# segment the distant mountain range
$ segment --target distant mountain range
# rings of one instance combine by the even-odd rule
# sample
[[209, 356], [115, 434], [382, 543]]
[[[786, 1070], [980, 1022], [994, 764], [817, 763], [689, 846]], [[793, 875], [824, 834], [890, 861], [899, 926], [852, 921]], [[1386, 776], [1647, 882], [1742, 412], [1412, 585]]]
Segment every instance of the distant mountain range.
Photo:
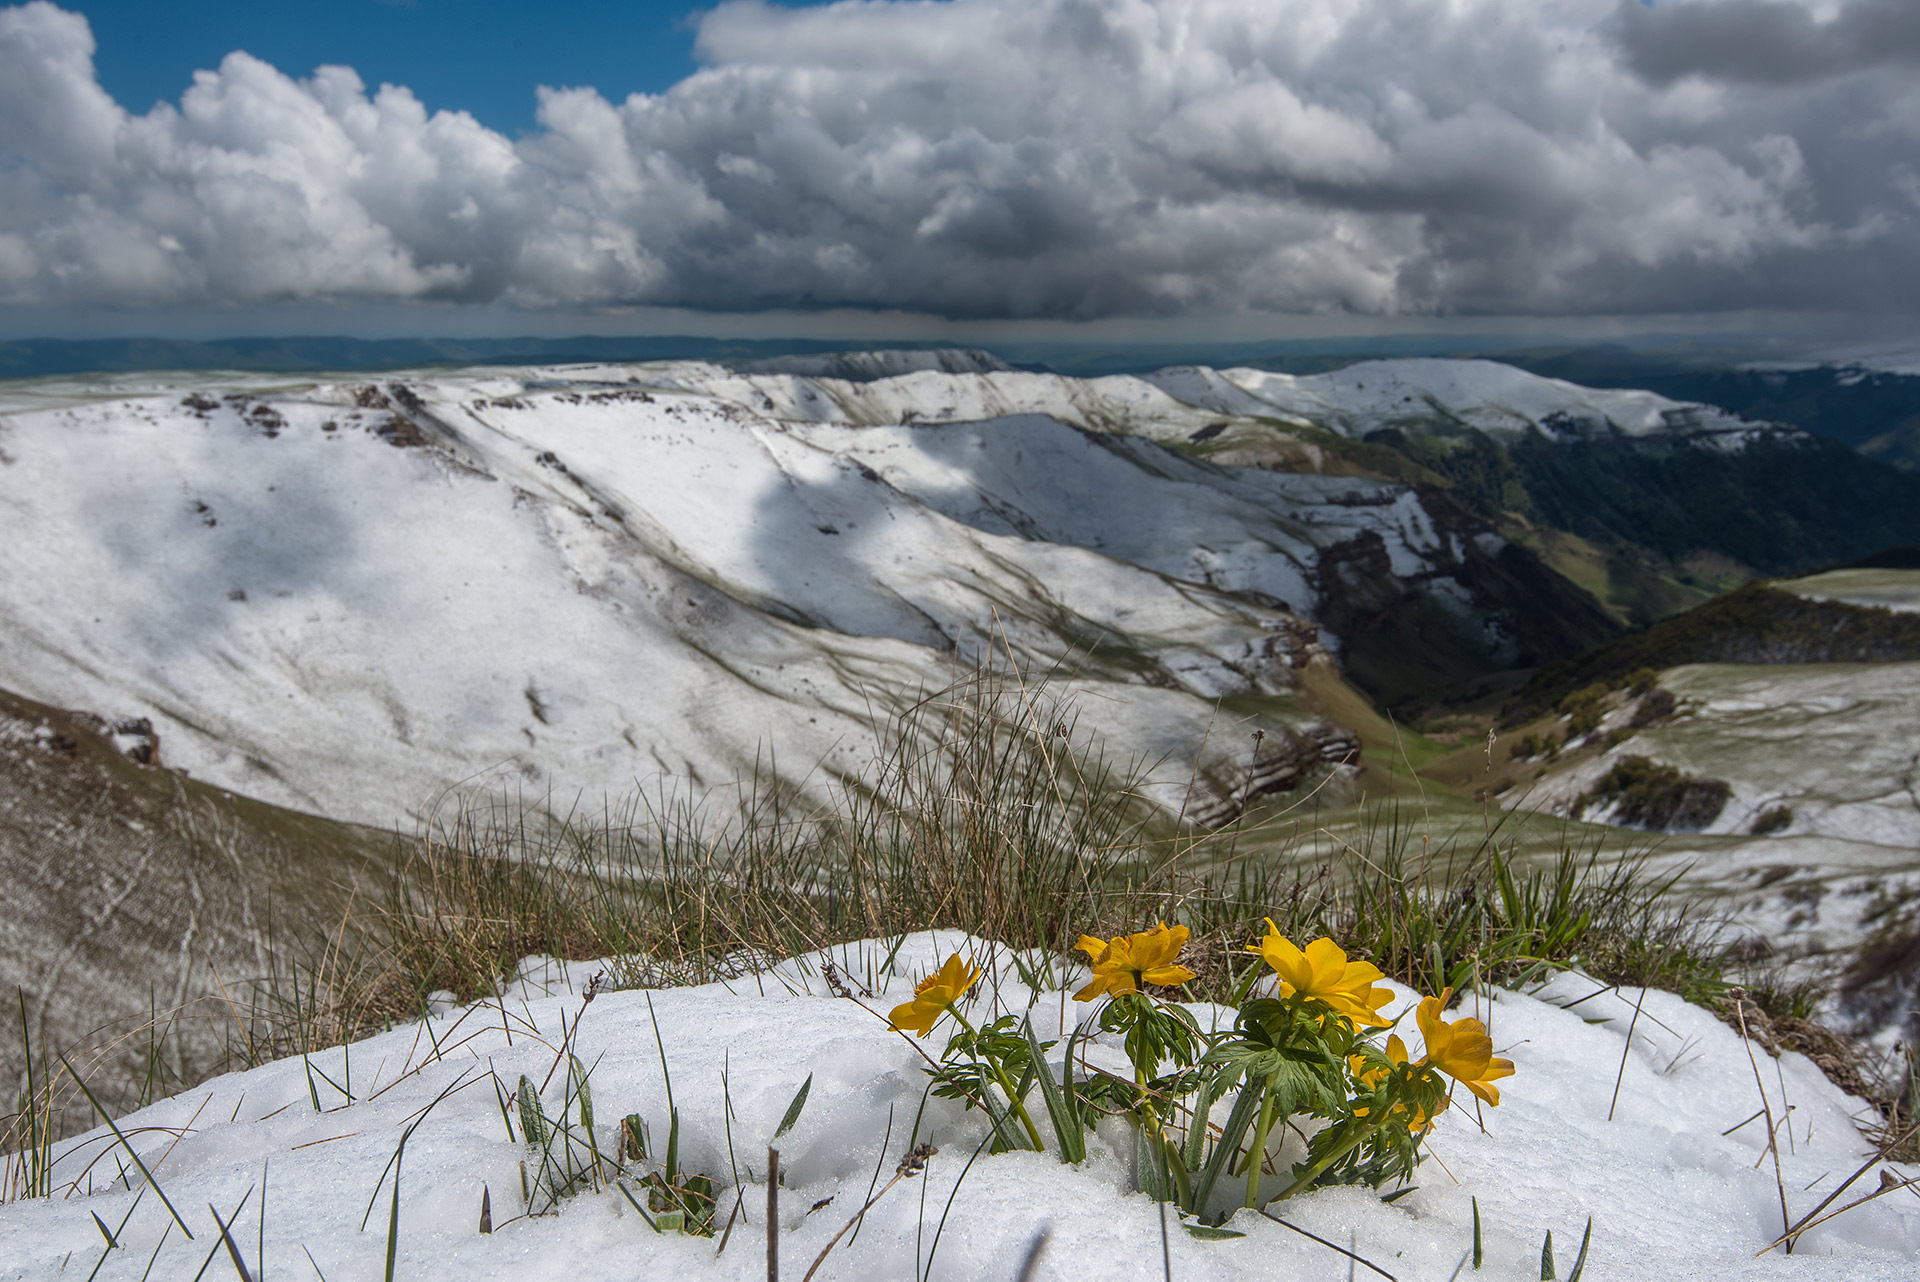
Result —
[[1754, 361], [1764, 346], [1678, 339], [1649, 343], [1545, 346], [1521, 336], [1398, 335], [1368, 340], [1335, 339], [1203, 344], [1091, 344], [1025, 341], [990, 344], [991, 352], [910, 342], [869, 341], [850, 352], [843, 340], [721, 339], [699, 336], [583, 336], [567, 337], [364, 339], [330, 336], [240, 338], [206, 341], [149, 338], [0, 340], [0, 380], [86, 373], [205, 370], [273, 372], [374, 372], [434, 366], [704, 360], [764, 371], [781, 365], [793, 372], [852, 379], [877, 376], [860, 365], [863, 354], [884, 351], [949, 352], [947, 373], [984, 369], [978, 361], [1087, 377], [1147, 373], [1174, 365], [1254, 368], [1299, 375], [1324, 373], [1381, 358], [1491, 358], [1533, 373], [1597, 388], [1635, 389], [1713, 406], [1746, 418], [1789, 424], [1904, 469], [1920, 468], [1920, 377], [1851, 365]]

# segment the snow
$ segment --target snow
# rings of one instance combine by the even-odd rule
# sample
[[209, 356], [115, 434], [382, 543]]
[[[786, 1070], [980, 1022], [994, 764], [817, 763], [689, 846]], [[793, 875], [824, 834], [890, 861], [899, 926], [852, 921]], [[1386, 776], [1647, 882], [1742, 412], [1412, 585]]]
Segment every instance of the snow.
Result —
[[[730, 780], [765, 758], [844, 775], [858, 770], [889, 707], [945, 685], [973, 654], [1007, 644], [1036, 665], [1079, 655], [1090, 637], [1113, 636], [1169, 673], [1164, 690], [1080, 659], [1076, 670], [1090, 696], [1084, 727], [1110, 736], [1117, 752], [1191, 763], [1218, 694], [1291, 689], [1285, 615], [1096, 551], [973, 528], [883, 483], [847, 455], [703, 397], [487, 373], [415, 384], [432, 447], [394, 448], [390, 411], [354, 407], [360, 388], [320, 385], [260, 400], [243, 391], [145, 397], [40, 408], [0, 420], [0, 565], [10, 589], [0, 609], [0, 648], [12, 687], [46, 702], [153, 718], [167, 764], [263, 799], [381, 825], [425, 812], [448, 787], [490, 779], [531, 792], [619, 796], [661, 780]], [[1144, 474], [1126, 497], [1150, 502], [1155, 480]], [[1267, 559], [1296, 577], [1299, 569], [1282, 548]]]
[[1830, 600], [1868, 607], [1877, 607], [1906, 612], [1920, 612], [1920, 571], [1885, 569], [1840, 569], [1773, 584], [1777, 588], [1816, 600]]
[[[798, 1087], [811, 1074], [809, 1104], [779, 1145], [784, 1174], [779, 1231], [782, 1276], [796, 1280], [864, 1198], [876, 1166], [888, 1172], [909, 1146], [924, 1083], [918, 1049], [886, 1028], [883, 1013], [953, 950], [987, 964], [974, 1013], [1029, 1009], [1043, 1037], [1088, 1012], [1067, 999], [1072, 967], [1030, 993], [1005, 950], [949, 932], [843, 946], [833, 959], [871, 997], [831, 997], [815, 957], [698, 988], [603, 992], [583, 1008], [580, 992], [596, 967], [531, 958], [501, 997], [309, 1057], [314, 1071], [353, 1089], [351, 1101], [296, 1058], [221, 1078], [120, 1120], [122, 1128], [196, 1236], [187, 1243], [156, 1198], [129, 1191], [105, 1128], [60, 1144], [56, 1198], [0, 1206], [0, 1278], [41, 1278], [92, 1267], [105, 1251], [95, 1213], [120, 1235], [98, 1277], [136, 1278], [158, 1250], [154, 1276], [190, 1277], [215, 1243], [209, 1203], [227, 1217], [255, 1276], [306, 1276], [308, 1254], [332, 1282], [381, 1277], [390, 1184], [380, 1180], [406, 1126], [396, 1276], [419, 1279], [763, 1278], [765, 1145]], [[1529, 993], [1497, 991], [1468, 1000], [1516, 1068], [1496, 1109], [1455, 1108], [1441, 1116], [1411, 1193], [1388, 1205], [1366, 1188], [1320, 1190], [1273, 1208], [1298, 1226], [1356, 1250], [1402, 1280], [1449, 1278], [1468, 1249], [1477, 1198], [1486, 1240], [1485, 1279], [1533, 1279], [1548, 1229], [1565, 1277], [1589, 1213], [1594, 1225], [1588, 1277], [1609, 1279], [1734, 1278], [1908, 1279], [1920, 1240], [1920, 1207], [1902, 1190], [1806, 1234], [1795, 1254], [1756, 1255], [1782, 1228], [1778, 1192], [1756, 1113], [1762, 1093], [1779, 1116], [1781, 1179], [1793, 1214], [1806, 1213], [1870, 1153], [1852, 1123], [1862, 1110], [1797, 1053], [1752, 1065], [1736, 1031], [1668, 993], [1617, 992], [1570, 972]], [[1029, 1152], [968, 1158], [985, 1135], [980, 1117], [931, 1100], [917, 1136], [939, 1147], [926, 1172], [877, 1204], [856, 1241], [837, 1246], [818, 1276], [848, 1280], [911, 1278], [951, 1197], [953, 1207], [931, 1271], [935, 1278], [1013, 1278], [1035, 1233], [1050, 1234], [1035, 1277], [1160, 1278], [1158, 1209], [1131, 1187], [1123, 1126], [1105, 1122], [1078, 1168]], [[602, 1145], [611, 1149], [614, 1118], [637, 1112], [664, 1137], [668, 1086], [654, 1038], [656, 1017], [681, 1125], [683, 1166], [715, 1177], [724, 1219], [739, 1170], [747, 1219], [718, 1256], [715, 1240], [653, 1234], [615, 1193], [581, 1193], [552, 1216], [519, 1219], [522, 1145], [507, 1135], [492, 1080], [546, 1079], [565, 1019], [590, 1075]], [[1345, 1279], [1348, 1261], [1281, 1226], [1242, 1210], [1230, 1223], [1247, 1237], [1209, 1243], [1171, 1231], [1174, 1277]], [[484, 1188], [492, 1201], [493, 1235], [475, 1232]], [[1398, 988], [1389, 1015], [1405, 1012], [1415, 995]], [[561, 1073], [543, 1096], [558, 1111]], [[1224, 1012], [1196, 1004], [1203, 1026]]]
[[1315, 571], [1323, 548], [1378, 536], [1401, 587], [1453, 600], [1452, 550], [1406, 488], [1360, 479], [1217, 467], [1116, 429], [1180, 439], [1215, 417], [1138, 379], [1079, 380], [1011, 371], [959, 375], [931, 369], [859, 383], [682, 364], [444, 371], [341, 383], [252, 375], [115, 376], [17, 383], [0, 402], [0, 655], [10, 688], [43, 702], [153, 720], [163, 762], [213, 784], [282, 804], [383, 826], [425, 817], [450, 790], [481, 785], [586, 801], [737, 778], [771, 757], [800, 777], [852, 776], [872, 755], [875, 717], [942, 685], [991, 645], [1068, 674], [1084, 694], [1082, 726], [1121, 758], [1167, 762], [1158, 796], [1176, 808], [1189, 778], [1220, 795], [1242, 771], [1208, 727], [1219, 696], [1266, 695], [1269, 734], [1310, 734], [1317, 719], [1292, 693], [1319, 601]]
[[1149, 381], [1181, 401], [1236, 415], [1266, 415], [1319, 424], [1358, 439], [1373, 430], [1410, 425], [1429, 430], [1434, 418], [1508, 438], [1536, 429], [1551, 439], [1613, 431], [1632, 437], [1679, 435], [1733, 443], [1772, 429], [1705, 405], [1677, 402], [1647, 391], [1588, 388], [1485, 360], [1397, 359], [1362, 362], [1323, 375], [1295, 376], [1250, 369], [1181, 368], [1159, 372]]
[[1778, 425], [1755, 423], [1716, 408], [1631, 389], [1593, 389], [1486, 360], [1393, 359], [1361, 362], [1327, 374], [1294, 376], [1253, 369], [1170, 368], [1145, 376], [1122, 375], [1085, 379], [1023, 371], [960, 373], [930, 368], [859, 382], [804, 374], [813, 367], [786, 364], [779, 373], [733, 373], [715, 365], [687, 362], [665, 377], [674, 385], [706, 391], [754, 411], [785, 419], [859, 424], [968, 422], [1024, 414], [1045, 414], [1087, 430], [1129, 432], [1168, 442], [1184, 440], [1226, 416], [1322, 427], [1356, 439], [1386, 427], [1470, 426], [1505, 438], [1536, 429], [1551, 439], [1613, 431], [1630, 437], [1683, 436], [1730, 448], [1763, 433], [1790, 432]]
[[216, 785], [294, 807], [384, 826], [421, 820], [452, 790], [486, 786], [570, 803], [732, 780], [770, 758], [813, 780], [856, 775], [874, 750], [874, 720], [950, 679], [991, 646], [1070, 676], [1082, 694], [1083, 726], [1120, 758], [1167, 762], [1157, 797], [1177, 808], [1190, 778], [1221, 796], [1241, 770], [1208, 727], [1219, 696], [1266, 695], [1270, 735], [1311, 734], [1317, 719], [1292, 693], [1319, 612], [1321, 551], [1377, 536], [1396, 584], [1452, 608], [1471, 598], [1450, 575], [1458, 554], [1408, 488], [1363, 479], [1215, 466], [1174, 448], [1227, 413], [1309, 421], [1355, 435], [1387, 421], [1412, 394], [1425, 415], [1498, 429], [1599, 417], [1635, 434], [1707, 414], [1639, 393], [1594, 392], [1485, 362], [1384, 361], [1312, 378], [1193, 369], [1085, 380], [995, 367], [971, 353], [891, 353], [801, 360], [753, 374], [701, 362], [437, 371], [342, 382], [251, 373], [129, 374], [17, 381], [0, 391], [0, 654], [9, 687], [43, 702], [154, 721], [163, 762]]

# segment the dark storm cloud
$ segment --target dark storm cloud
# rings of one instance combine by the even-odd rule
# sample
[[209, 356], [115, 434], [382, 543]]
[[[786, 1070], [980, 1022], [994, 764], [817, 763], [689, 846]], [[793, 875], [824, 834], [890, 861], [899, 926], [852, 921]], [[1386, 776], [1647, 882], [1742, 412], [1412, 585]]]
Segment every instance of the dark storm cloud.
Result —
[[1852, 0], [1824, 18], [1804, 5], [1786, 0], [1720, 0], [1652, 6], [1624, 0], [1619, 11], [1623, 44], [1634, 69], [1653, 82], [1665, 84], [1688, 75], [1775, 84], [1812, 80], [1872, 68], [1892, 66], [1920, 67], [1920, 5], [1911, 0]]
[[664, 94], [611, 103], [589, 88], [541, 92], [540, 132], [511, 141], [459, 113], [427, 113], [404, 87], [369, 90], [345, 67], [295, 79], [242, 53], [199, 75], [178, 104], [131, 116], [98, 87], [86, 21], [43, 2], [0, 11], [0, 304], [192, 304], [422, 299], [522, 307], [882, 308], [960, 317], [1085, 318], [1254, 311], [1556, 314], [1813, 307], [1911, 307], [1920, 292], [1920, 82], [1904, 64], [1905, 8], [1857, 2], [1830, 16], [1806, 7], [1702, 0], [1650, 9], [1597, 0], [856, 0], [793, 11], [737, 0], [705, 16], [698, 36], [706, 68]]

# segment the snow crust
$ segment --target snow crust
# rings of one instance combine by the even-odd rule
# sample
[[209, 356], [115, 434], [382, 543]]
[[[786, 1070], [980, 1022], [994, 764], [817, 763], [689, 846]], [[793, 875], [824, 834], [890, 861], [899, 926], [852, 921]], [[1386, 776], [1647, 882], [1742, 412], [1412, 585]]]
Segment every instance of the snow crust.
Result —
[[[234, 1218], [234, 1238], [254, 1266], [263, 1235], [267, 1276], [304, 1276], [307, 1253], [335, 1281], [381, 1277], [390, 1184], [379, 1186], [405, 1126], [417, 1124], [402, 1161], [397, 1276], [420, 1279], [763, 1278], [765, 1145], [798, 1086], [812, 1074], [809, 1104], [780, 1146], [785, 1174], [779, 1230], [783, 1275], [796, 1279], [917, 1137], [940, 1147], [922, 1180], [898, 1187], [871, 1211], [857, 1240], [837, 1247], [819, 1276], [853, 1281], [917, 1277], [938, 1220], [953, 1201], [931, 1276], [954, 1279], [1012, 1278], [1036, 1232], [1051, 1234], [1036, 1277], [1147, 1280], [1161, 1277], [1159, 1212], [1131, 1183], [1124, 1129], [1104, 1123], [1079, 1168], [1033, 1153], [970, 1157], [985, 1135], [980, 1117], [934, 1099], [913, 1134], [924, 1083], [918, 1049], [885, 1027], [884, 1012], [951, 951], [968, 951], [987, 966], [974, 1014], [1029, 1010], [1043, 1038], [1088, 1013], [1065, 997], [1075, 972], [1054, 969], [1039, 993], [1022, 986], [1008, 951], [952, 933], [850, 944], [832, 952], [855, 998], [831, 997], [817, 958], [801, 958], [720, 985], [601, 994], [583, 1010], [579, 993], [597, 967], [531, 958], [502, 997], [310, 1057], [314, 1072], [352, 1087], [353, 1101], [293, 1059], [217, 1079], [121, 1120], [121, 1127], [197, 1236], [187, 1243], [154, 1196], [136, 1197], [141, 1175], [122, 1178], [106, 1128], [61, 1144], [60, 1197], [0, 1207], [0, 1278], [41, 1278], [92, 1266], [105, 1249], [93, 1214], [116, 1228], [122, 1245], [98, 1276], [135, 1278], [158, 1249], [154, 1276], [191, 1277], [216, 1241], [207, 1204]], [[1752, 1065], [1736, 1031], [1666, 992], [1615, 992], [1572, 972], [1526, 994], [1499, 990], [1469, 1002], [1516, 1068], [1496, 1109], [1454, 1108], [1441, 1116], [1412, 1192], [1390, 1204], [1363, 1188], [1317, 1191], [1274, 1208], [1297, 1226], [1354, 1249], [1402, 1280], [1447, 1279], [1470, 1248], [1473, 1198], [1485, 1222], [1486, 1266], [1475, 1278], [1534, 1279], [1546, 1230], [1565, 1277], [1588, 1215], [1594, 1218], [1589, 1278], [1909, 1279], [1920, 1243], [1920, 1205], [1901, 1191], [1808, 1233], [1795, 1254], [1754, 1255], [1781, 1232], [1780, 1192], [1765, 1153], [1761, 1093], [1779, 1118], [1781, 1178], [1792, 1214], [1807, 1212], [1870, 1152], [1852, 1124], [1862, 1109], [1796, 1053]], [[747, 1220], [719, 1256], [714, 1240], [654, 1235], [615, 1193], [582, 1193], [550, 1216], [519, 1220], [522, 1145], [508, 1138], [491, 1079], [547, 1078], [564, 1021], [575, 1021], [606, 1146], [617, 1117], [639, 1112], [657, 1139], [666, 1133], [667, 1087], [651, 1021], [658, 1018], [687, 1167], [716, 1177], [724, 1220], [739, 1173]], [[1282, 1226], [1242, 1210], [1230, 1222], [1245, 1238], [1209, 1243], [1170, 1233], [1176, 1278], [1346, 1278], [1348, 1261]], [[476, 1232], [483, 1188], [492, 1199], [493, 1235]], [[1399, 988], [1389, 1015], [1403, 1013], [1416, 996]], [[544, 1096], [553, 1113], [561, 1090], [557, 1074]], [[1203, 1026], [1225, 1013], [1196, 1005]], [[1401, 1033], [1420, 1051], [1410, 1017]]]

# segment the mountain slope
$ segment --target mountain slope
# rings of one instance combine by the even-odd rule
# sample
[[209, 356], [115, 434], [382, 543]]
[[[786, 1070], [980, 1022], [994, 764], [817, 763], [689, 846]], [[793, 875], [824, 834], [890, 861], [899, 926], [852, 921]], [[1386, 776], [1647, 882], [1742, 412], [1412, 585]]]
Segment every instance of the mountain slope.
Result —
[[[942, 686], [989, 647], [1008, 646], [1030, 663], [1069, 662], [1089, 690], [1081, 725], [1150, 760], [1169, 758], [1166, 798], [1177, 809], [1220, 694], [1268, 696], [1262, 728], [1312, 762], [1340, 760], [1339, 736], [1293, 693], [1293, 669], [1317, 653], [1314, 630], [1275, 604], [1221, 592], [1101, 552], [972, 527], [890, 485], [861, 460], [709, 396], [544, 374], [210, 393], [87, 402], [13, 415], [0, 426], [0, 564], [10, 588], [0, 607], [0, 662], [18, 687], [50, 701], [138, 709], [161, 724], [175, 763], [227, 786], [295, 806], [382, 824], [430, 809], [441, 790], [482, 777], [568, 797], [730, 781], [770, 758], [790, 772], [858, 773], [889, 706]], [[1389, 503], [1326, 507], [1338, 535], [1376, 529], [1418, 567], [1419, 523], [1403, 530]], [[1240, 784], [1239, 747], [1200, 760], [1203, 814]], [[1258, 551], [1275, 576], [1313, 543], [1275, 528]], [[1145, 503], [1179, 487], [1138, 467]]]
[[[282, 969], [319, 951], [317, 937], [337, 921], [352, 885], [377, 898], [400, 855], [399, 841], [378, 832], [271, 807], [163, 768], [168, 742], [88, 714], [63, 711], [0, 690], [0, 877], [7, 887], [7, 911], [0, 919], [0, 989], [10, 994], [0, 1025], [0, 1076], [18, 1081], [24, 1064], [15, 988], [25, 1001], [28, 1036], [42, 1054], [54, 1046], [74, 1052], [127, 1038], [105, 1056], [113, 1067], [95, 1078], [109, 1092], [155, 1073], [161, 1090], [192, 1082], [225, 1064], [230, 1027], [222, 1016], [222, 992], [243, 1004], [273, 957]], [[146, 1064], [142, 1025], [177, 1011], [161, 1064]]]
[[1296, 376], [1256, 369], [1169, 368], [1150, 375], [1080, 379], [1020, 371], [957, 376], [931, 370], [866, 382], [719, 372], [687, 366], [686, 381], [769, 417], [867, 425], [907, 421], [945, 423], [1038, 413], [1095, 431], [1132, 433], [1231, 464], [1365, 476], [1451, 490], [1455, 504], [1599, 597], [1619, 622], [1648, 623], [1754, 576], [1798, 573], [1920, 538], [1920, 481], [1790, 425], [1634, 389], [1584, 387], [1487, 360], [1397, 359], [1358, 362], [1326, 373]]
[[[1511, 724], [1537, 716], [1569, 694], [1595, 682], [1614, 683], [1641, 669], [1662, 669], [1689, 664], [1861, 664], [1920, 660], [1920, 617], [1911, 606], [1891, 609], [1888, 598], [1903, 599], [1913, 595], [1916, 574], [1902, 571], [1841, 571], [1799, 580], [1751, 584], [1537, 674], [1516, 693], [1505, 715]], [[1875, 587], [1863, 592], [1859, 584], [1870, 575]]]
[[382, 824], [429, 812], [444, 789], [477, 781], [570, 797], [724, 782], [773, 757], [787, 772], [856, 774], [872, 750], [874, 721], [997, 647], [1089, 682], [1083, 721], [1123, 752], [1169, 763], [1160, 799], [1177, 810], [1197, 770], [1202, 814], [1229, 815], [1242, 766], [1209, 733], [1215, 699], [1247, 696], [1301, 768], [1276, 787], [1338, 762], [1348, 742], [1300, 690], [1296, 672], [1326, 650], [1381, 703], [1572, 656], [1615, 632], [1605, 612], [1473, 506], [1473, 488], [1364, 437], [1396, 432], [1571, 451], [1602, 442], [1736, 461], [1797, 436], [1640, 393], [1595, 393], [1486, 362], [1384, 361], [1311, 378], [1193, 369], [1088, 380], [981, 367], [971, 354], [883, 354], [753, 373], [703, 363], [452, 372], [367, 384], [239, 375], [43, 380], [0, 390], [0, 670], [20, 690], [53, 703], [135, 709], [161, 723], [176, 763], [227, 786], [288, 805]]
[[1680, 880], [1685, 892], [1717, 901], [1762, 954], [1837, 951], [1873, 938], [1900, 945], [1841, 990], [1836, 1013], [1866, 1031], [1898, 1028], [1920, 983], [1912, 952], [1920, 885], [1920, 679], [1920, 570], [1854, 569], [1747, 587], [1598, 650], [1520, 690], [1486, 767], [1479, 747], [1460, 750], [1425, 767], [1430, 778], [1483, 789], [1508, 807], [1642, 827], [1656, 864]]

